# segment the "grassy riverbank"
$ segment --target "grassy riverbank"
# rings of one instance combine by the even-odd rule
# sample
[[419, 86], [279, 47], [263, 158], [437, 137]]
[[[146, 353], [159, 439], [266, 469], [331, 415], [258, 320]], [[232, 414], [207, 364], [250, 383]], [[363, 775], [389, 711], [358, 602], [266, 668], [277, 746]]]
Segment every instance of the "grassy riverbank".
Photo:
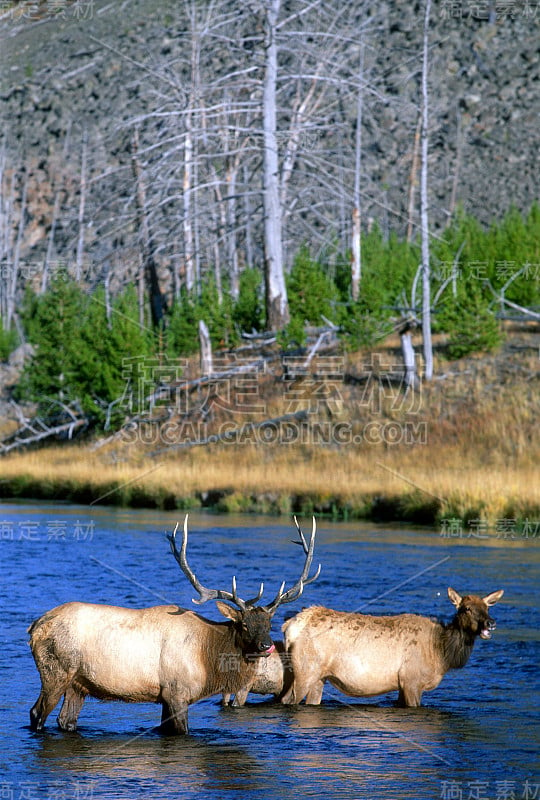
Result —
[[[398, 520], [436, 526], [451, 518], [462, 521], [464, 531], [475, 530], [471, 520], [482, 520], [495, 528], [505, 519], [520, 524], [540, 521], [540, 449], [538, 357], [529, 340], [513, 340], [497, 353], [437, 365], [438, 379], [423, 387], [415, 409], [374, 408], [372, 396], [366, 409], [365, 386], [342, 382], [319, 416], [312, 416], [293, 443], [288, 434], [266, 437], [262, 429], [233, 443], [211, 443], [203, 446], [167, 448], [162, 429], [149, 431], [157, 436], [146, 438], [143, 427], [104, 443], [67, 444], [7, 456], [0, 460], [0, 496], [181, 510], [201, 506], [222, 511], [273, 513], [316, 513], [351, 519]], [[275, 417], [284, 412], [282, 382], [266, 386], [265, 400]], [[349, 355], [346, 370], [354, 374], [365, 354]], [[332, 436], [322, 441], [314, 435], [326, 425]], [[414, 432], [412, 437], [393, 435], [405, 430]], [[374, 429], [379, 436], [367, 435]]]
[[0, 493], [3, 497], [24, 497], [67, 500], [74, 502], [179, 509], [202, 506], [222, 511], [254, 511], [268, 513], [319, 513], [338, 517], [383, 520], [401, 520], [434, 525], [450, 517], [462, 520], [483, 519], [494, 525], [500, 519], [540, 519], [540, 474], [537, 466], [526, 457], [502, 464], [496, 459], [489, 463], [458, 445], [434, 448], [419, 446], [407, 451], [402, 448], [391, 450], [379, 448], [328, 450], [320, 448], [212, 445], [180, 454], [150, 460], [141, 453], [135, 460], [114, 462], [109, 453], [78, 446], [52, 448], [3, 459]]

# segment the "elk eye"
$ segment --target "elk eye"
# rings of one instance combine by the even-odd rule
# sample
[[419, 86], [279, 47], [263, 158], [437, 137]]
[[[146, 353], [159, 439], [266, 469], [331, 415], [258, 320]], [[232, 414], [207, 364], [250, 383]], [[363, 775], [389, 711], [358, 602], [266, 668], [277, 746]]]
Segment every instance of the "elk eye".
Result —
[[464, 612], [467, 613], [471, 613], [471, 608], [470, 606], [466, 606], [464, 609]]

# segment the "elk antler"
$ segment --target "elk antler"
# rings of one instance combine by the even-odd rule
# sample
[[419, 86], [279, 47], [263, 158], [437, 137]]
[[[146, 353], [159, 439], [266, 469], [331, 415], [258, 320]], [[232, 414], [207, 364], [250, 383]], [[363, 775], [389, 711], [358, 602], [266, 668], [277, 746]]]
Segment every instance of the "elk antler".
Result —
[[261, 599], [263, 593], [264, 587], [262, 582], [258, 594], [254, 599], [244, 601], [237, 595], [236, 578], [232, 578], [232, 592], [220, 590], [208, 589], [201, 584], [187, 563], [186, 553], [188, 533], [187, 529], [188, 515], [186, 514], [184, 522], [182, 544], [179, 552], [176, 546], [176, 535], [178, 527], [178, 522], [172, 534], [166, 535], [170, 543], [172, 552], [181, 569], [200, 596], [198, 599], [193, 598], [193, 602], [197, 604], [202, 604], [210, 600], [225, 600], [233, 603], [244, 612], [248, 606], [252, 606]]
[[263, 608], [271, 614], [274, 614], [279, 605], [293, 601], [299, 598], [303, 592], [304, 586], [316, 580], [320, 573], [321, 565], [319, 564], [315, 574], [310, 578], [308, 577], [313, 557], [316, 531], [316, 521], [313, 515], [312, 530], [309, 545], [309, 547], [295, 516], [294, 521], [300, 537], [300, 542], [296, 542], [301, 545], [306, 556], [303, 571], [297, 583], [286, 592], [283, 592], [285, 582], [282, 583], [274, 600], [268, 605]]

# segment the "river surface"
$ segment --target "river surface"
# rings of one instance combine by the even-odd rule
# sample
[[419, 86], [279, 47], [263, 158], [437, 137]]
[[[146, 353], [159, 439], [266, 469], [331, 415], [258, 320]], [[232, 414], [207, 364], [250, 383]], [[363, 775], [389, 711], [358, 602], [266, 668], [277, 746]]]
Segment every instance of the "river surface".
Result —
[[[169, 552], [165, 536], [181, 514], [42, 504], [0, 504], [1, 587], [0, 790], [1, 800], [99, 800], [107, 798], [238, 798], [245, 800], [302, 798], [450, 800], [540, 800], [538, 757], [538, 538], [481, 539], [441, 536], [439, 532], [319, 520], [315, 558], [323, 567], [318, 581], [306, 587], [302, 599], [279, 609], [273, 621], [273, 638], [279, 638], [282, 620], [305, 605], [322, 604], [338, 609], [383, 614], [406, 611], [451, 619], [453, 607], [445, 594], [449, 585], [462, 594], [505, 590], [504, 598], [491, 610], [498, 627], [490, 641], [478, 641], [466, 667], [448, 673], [437, 689], [424, 695], [422, 709], [394, 708], [395, 695], [350, 699], [328, 685], [320, 707], [285, 708], [253, 693], [244, 709], [222, 708], [216, 696], [189, 707], [190, 735], [166, 738], [156, 731], [162, 708], [151, 704], [104, 703], [88, 698], [81, 713], [77, 733], [62, 733], [56, 726], [57, 709], [50, 715], [44, 734], [30, 731], [28, 712], [39, 694], [40, 680], [27, 643], [27, 626], [45, 611], [65, 601], [78, 600], [136, 607], [173, 602], [189, 608], [194, 592]], [[254, 597], [261, 579], [266, 583], [263, 602], [272, 599], [283, 579], [290, 586], [300, 574], [303, 553], [290, 542], [296, 536], [292, 522], [262, 517], [217, 516], [200, 512], [191, 514], [188, 559], [204, 585], [229, 589], [232, 576], [237, 575], [240, 597]], [[221, 618], [214, 603], [207, 603], [202, 612], [213, 620]], [[309, 533], [310, 520], [302, 520], [303, 529]]]

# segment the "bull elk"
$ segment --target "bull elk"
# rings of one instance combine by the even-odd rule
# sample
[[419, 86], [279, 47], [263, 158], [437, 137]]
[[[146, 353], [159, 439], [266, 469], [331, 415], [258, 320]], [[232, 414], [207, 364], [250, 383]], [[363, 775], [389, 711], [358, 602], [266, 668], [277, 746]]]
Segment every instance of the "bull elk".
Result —
[[70, 601], [47, 612], [29, 627], [30, 645], [41, 679], [41, 692], [30, 712], [31, 729], [40, 731], [63, 694], [64, 699], [58, 718], [58, 726], [65, 731], [76, 730], [78, 716], [87, 695], [103, 700], [158, 703], [162, 705], [161, 731], [180, 735], [188, 732], [188, 706], [198, 700], [220, 693], [241, 693], [251, 684], [258, 659], [271, 656], [275, 649], [270, 633], [272, 617], [279, 606], [299, 598], [305, 586], [318, 577], [320, 568], [309, 578], [314, 548], [316, 527], [314, 518], [309, 547], [300, 531], [305, 557], [304, 566], [299, 580], [286, 592], [282, 583], [274, 600], [266, 606], [256, 606], [263, 594], [263, 583], [256, 598], [244, 600], [239, 597], [234, 576], [231, 592], [206, 588], [198, 580], [188, 564], [186, 554], [188, 530], [185, 516], [181, 549], [176, 546], [177, 525], [169, 539], [173, 555], [200, 597], [192, 601], [199, 604], [216, 599], [218, 609], [229, 621], [218, 623], [174, 605], [135, 609]]
[[496, 624], [489, 614], [489, 608], [503, 596], [503, 589], [481, 598], [475, 595], [462, 596], [448, 587], [448, 597], [458, 610], [450, 623], [444, 624], [419, 615], [375, 616], [336, 611], [322, 607], [309, 607], [284, 623], [285, 643], [291, 661], [294, 677], [292, 685], [282, 698], [283, 703], [292, 704], [299, 703], [305, 698], [308, 704], [320, 704], [325, 680], [349, 696], [372, 696], [398, 690], [398, 705], [413, 707], [420, 705], [423, 692], [436, 688], [448, 670], [463, 667], [467, 662], [477, 637], [489, 640]]

